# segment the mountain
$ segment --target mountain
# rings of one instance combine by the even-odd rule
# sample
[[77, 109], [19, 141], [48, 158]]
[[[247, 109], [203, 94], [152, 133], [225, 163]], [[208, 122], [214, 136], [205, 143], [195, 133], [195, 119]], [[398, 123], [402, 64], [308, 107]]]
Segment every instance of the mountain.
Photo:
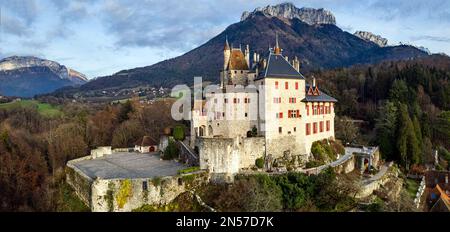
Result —
[[357, 31], [353, 34], [356, 36], [364, 40], [375, 43], [376, 44], [381, 47], [385, 47], [387, 45], [388, 41], [388, 40], [378, 35], [376, 35], [370, 32], [364, 31]]
[[[218, 35], [199, 47], [192, 50], [181, 56], [160, 62], [150, 66], [121, 71], [113, 75], [97, 78], [78, 88], [66, 89], [64, 93], [80, 93], [108, 89], [117, 89], [147, 84], [154, 86], [170, 87], [177, 84], [192, 84], [194, 76], [202, 76], [205, 81], [219, 82], [219, 72], [223, 65], [223, 48], [226, 37], [234, 47], [249, 44], [251, 50], [263, 54], [267, 54], [269, 45], [274, 45], [277, 33], [284, 55], [291, 57], [296, 56], [301, 59], [301, 72], [306, 73], [313, 70], [331, 69], [338, 67], [345, 67], [357, 64], [376, 63], [386, 60], [395, 60], [408, 59], [427, 55], [426, 53], [412, 46], [405, 45], [381, 47], [374, 43], [362, 39], [342, 30], [333, 23], [319, 23], [325, 20], [299, 19], [301, 10], [295, 10], [284, 7], [276, 7], [272, 9], [289, 9], [289, 14], [280, 10], [270, 10], [270, 15], [261, 10], [245, 14], [244, 20], [231, 25]], [[303, 20], [317, 23], [312, 25]], [[281, 15], [288, 17], [280, 19]], [[315, 19], [323, 17], [314, 16]]]
[[37, 94], [48, 93], [65, 86], [76, 86], [81, 85], [87, 82], [86, 76], [76, 71], [56, 62], [35, 57], [28, 56], [24, 57], [14, 56], [0, 60], [0, 94], [7, 96], [32, 97]]
[[253, 17], [258, 14], [262, 13], [265, 17], [276, 17], [282, 20], [288, 19], [292, 19], [296, 18], [310, 25], [325, 24], [336, 24], [336, 20], [333, 14], [329, 11], [323, 9], [303, 8], [297, 8], [291, 3], [283, 3], [278, 5], [272, 6], [269, 5], [263, 8], [257, 8], [252, 12], [245, 11], [241, 17], [241, 21], [244, 21], [249, 18]]

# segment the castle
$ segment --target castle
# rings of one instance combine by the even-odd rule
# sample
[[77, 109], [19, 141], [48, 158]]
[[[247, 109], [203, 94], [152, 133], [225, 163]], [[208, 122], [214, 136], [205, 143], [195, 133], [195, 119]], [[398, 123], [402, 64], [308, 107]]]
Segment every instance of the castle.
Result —
[[328, 139], [334, 139], [334, 105], [337, 100], [321, 91], [313, 78], [312, 83], [307, 84], [305, 78], [300, 72], [300, 62], [297, 57], [289, 61], [288, 57], [283, 56], [277, 37], [275, 47], [269, 49], [267, 58], [261, 58], [259, 53], [254, 52], [251, 60], [249, 45], [244, 50], [230, 46], [226, 38], [223, 53], [224, 60], [223, 67], [220, 73], [220, 85], [206, 90], [201, 100], [196, 100], [192, 111], [191, 126], [191, 145], [199, 153], [200, 161], [200, 167], [214, 173], [233, 174], [255, 165], [255, 160], [259, 158], [264, 159], [265, 167], [270, 169], [274, 164], [278, 166], [284, 161], [294, 159], [296, 165], [300, 166], [309, 160], [312, 143], [319, 140]]

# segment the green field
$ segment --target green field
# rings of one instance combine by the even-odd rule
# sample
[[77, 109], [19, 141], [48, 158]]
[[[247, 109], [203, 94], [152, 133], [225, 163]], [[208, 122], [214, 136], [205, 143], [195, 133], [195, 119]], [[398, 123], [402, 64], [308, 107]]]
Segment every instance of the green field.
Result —
[[22, 101], [17, 101], [8, 103], [0, 104], [0, 109], [12, 109], [20, 107], [31, 107], [36, 108], [39, 113], [44, 116], [49, 117], [54, 117], [62, 115], [62, 113], [59, 108], [46, 103], [41, 103], [35, 100], [20, 100]]

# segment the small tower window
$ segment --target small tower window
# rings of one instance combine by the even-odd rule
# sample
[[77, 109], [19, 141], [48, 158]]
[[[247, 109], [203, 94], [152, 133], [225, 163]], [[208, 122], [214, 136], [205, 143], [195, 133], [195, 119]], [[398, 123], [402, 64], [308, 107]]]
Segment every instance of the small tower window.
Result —
[[148, 182], [147, 181], [143, 181], [142, 183], [142, 187], [143, 191], [148, 191]]

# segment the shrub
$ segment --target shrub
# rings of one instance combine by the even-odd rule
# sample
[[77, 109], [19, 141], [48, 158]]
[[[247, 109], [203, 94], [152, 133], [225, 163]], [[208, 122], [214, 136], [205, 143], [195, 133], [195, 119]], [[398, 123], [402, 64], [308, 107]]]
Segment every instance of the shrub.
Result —
[[450, 152], [443, 147], [440, 147], [439, 150], [439, 155], [443, 157], [446, 161], [450, 162]]
[[200, 171], [200, 167], [196, 166], [192, 166], [194, 167], [189, 167], [185, 169], [179, 170], [178, 169], [178, 174], [184, 174], [198, 171], [199, 169]]
[[321, 166], [325, 164], [323, 161], [313, 160], [308, 162], [307, 161], [306, 166], [307, 170], [308, 168], [312, 168]]
[[184, 125], [178, 125], [174, 127], [173, 134], [174, 139], [178, 141], [183, 141], [185, 138], [185, 129]]
[[259, 158], [257, 159], [256, 159], [255, 163], [256, 167], [260, 168], [260, 169], [264, 167], [264, 159], [263, 158]]
[[164, 154], [162, 158], [165, 160], [169, 160], [173, 159], [178, 158], [179, 154], [179, 149], [175, 142], [174, 141], [170, 139], [168, 144], [164, 151]]

